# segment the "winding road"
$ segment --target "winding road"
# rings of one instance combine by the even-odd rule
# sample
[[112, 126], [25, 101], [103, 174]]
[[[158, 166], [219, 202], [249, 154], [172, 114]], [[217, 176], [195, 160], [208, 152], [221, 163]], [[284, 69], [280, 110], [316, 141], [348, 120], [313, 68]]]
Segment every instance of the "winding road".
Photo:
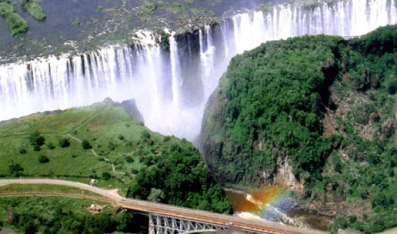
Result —
[[233, 228], [253, 231], [256, 232], [292, 234], [326, 233], [317, 230], [298, 228], [265, 221], [253, 220], [249, 220], [233, 216], [204, 211], [185, 208], [162, 204], [154, 203], [133, 199], [128, 199], [121, 196], [117, 193], [117, 190], [108, 190], [92, 186], [83, 183], [54, 179], [0, 179], [0, 186], [4, 186], [12, 184], [35, 184], [58, 185], [72, 187], [92, 192], [102, 196], [100, 197], [78, 194], [51, 192], [20, 192], [0, 193], [0, 197], [21, 196], [58, 196], [97, 200], [109, 202], [116, 206], [126, 209], [134, 210], [162, 216], [173, 217], [206, 223], [210, 223], [227, 226]]

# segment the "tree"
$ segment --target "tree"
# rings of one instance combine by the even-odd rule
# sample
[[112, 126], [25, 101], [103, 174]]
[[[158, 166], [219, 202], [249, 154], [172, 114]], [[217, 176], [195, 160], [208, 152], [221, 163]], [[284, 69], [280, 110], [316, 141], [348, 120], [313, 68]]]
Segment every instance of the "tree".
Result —
[[151, 190], [149, 196], [147, 198], [148, 201], [157, 202], [161, 202], [164, 198], [164, 193], [161, 189], [151, 188]]
[[84, 139], [82, 142], [82, 145], [83, 149], [91, 149], [92, 147], [88, 140]]
[[61, 138], [59, 141], [59, 145], [61, 148], [65, 148], [70, 146], [70, 142], [69, 138]]
[[45, 144], [45, 138], [39, 133], [41, 132], [35, 131], [28, 137], [30, 143], [33, 147], [35, 151], [40, 151], [40, 147]]
[[9, 166], [9, 172], [12, 177], [18, 177], [22, 175], [24, 170], [20, 164], [18, 163], [16, 163], [12, 162]]
[[102, 174], [102, 178], [105, 180], [109, 180], [111, 178], [111, 174], [108, 172], [103, 172]]
[[55, 145], [51, 143], [48, 143], [47, 146], [47, 148], [51, 150], [55, 149]]
[[48, 163], [49, 161], [48, 157], [42, 154], [43, 155], [41, 155], [38, 157], [38, 161], [41, 163]]

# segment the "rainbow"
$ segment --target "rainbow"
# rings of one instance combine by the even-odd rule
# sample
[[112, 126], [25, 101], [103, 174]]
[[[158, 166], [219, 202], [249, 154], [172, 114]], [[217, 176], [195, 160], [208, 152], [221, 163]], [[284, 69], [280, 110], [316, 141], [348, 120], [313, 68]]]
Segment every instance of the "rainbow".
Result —
[[232, 190], [227, 190], [226, 193], [231, 203], [234, 210], [237, 214], [246, 213], [250, 213], [260, 217], [266, 216], [266, 214], [269, 210], [270, 207], [278, 207], [279, 204], [283, 203], [286, 199], [291, 198], [291, 192], [284, 187], [275, 185], [271, 185], [257, 189], [253, 189], [247, 192], [244, 192]]

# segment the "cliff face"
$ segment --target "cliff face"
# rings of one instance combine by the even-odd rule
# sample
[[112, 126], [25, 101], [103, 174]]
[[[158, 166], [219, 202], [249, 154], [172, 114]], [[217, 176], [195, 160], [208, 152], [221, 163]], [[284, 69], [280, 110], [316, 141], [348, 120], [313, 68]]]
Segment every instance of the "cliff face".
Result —
[[[320, 94], [320, 90], [327, 90], [327, 86], [334, 78], [337, 65], [335, 50], [345, 42], [341, 38], [321, 37], [306, 37], [284, 41], [278, 41], [265, 44], [254, 50], [246, 53], [233, 59], [227, 72], [221, 80], [220, 86], [211, 98], [209, 102], [203, 127], [202, 142], [202, 148], [211, 167], [217, 167], [214, 173], [219, 174], [218, 180], [226, 184], [233, 184], [242, 182], [259, 184], [270, 183], [274, 181], [277, 169], [283, 165], [286, 157], [297, 163], [292, 163], [292, 170], [297, 174], [304, 174], [306, 166], [308, 170], [315, 164], [321, 164], [323, 159], [314, 152], [306, 152], [306, 149], [323, 151], [317, 144], [324, 144], [315, 140], [321, 138], [322, 130], [321, 125], [322, 107], [328, 100]], [[308, 154], [308, 158], [300, 159], [299, 155]], [[330, 72], [325, 76], [324, 71]]]
[[247, 186], [252, 187], [270, 184], [280, 184], [291, 188], [302, 198], [303, 206], [331, 215], [342, 215], [348, 219], [338, 218], [335, 227], [352, 225], [356, 228], [371, 232], [395, 225], [397, 217], [386, 216], [386, 212], [397, 208], [396, 198], [392, 195], [397, 189], [397, 180], [395, 173], [397, 162], [397, 151], [394, 137], [396, 129], [395, 104], [395, 95], [397, 88], [397, 26], [387, 26], [360, 38], [349, 41], [339, 38], [322, 36], [298, 38], [266, 43], [256, 49], [235, 57], [207, 105], [200, 141], [201, 149], [213, 174], [218, 181], [227, 186]]

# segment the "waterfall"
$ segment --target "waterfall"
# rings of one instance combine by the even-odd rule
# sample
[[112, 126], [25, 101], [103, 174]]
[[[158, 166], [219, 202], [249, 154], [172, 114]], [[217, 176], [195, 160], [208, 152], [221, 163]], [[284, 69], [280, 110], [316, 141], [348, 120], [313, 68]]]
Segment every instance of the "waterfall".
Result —
[[170, 44], [171, 61], [172, 79], [172, 85], [173, 101], [176, 108], [180, 105], [181, 101], [181, 96], [180, 92], [183, 80], [180, 77], [179, 68], [180, 70], [180, 64], [177, 43], [173, 35], [169, 38]]
[[58, 57], [39, 58], [35, 60], [0, 65], [0, 121], [37, 112], [88, 105], [109, 97], [117, 101], [135, 99], [138, 108], [144, 117], [146, 126], [161, 133], [174, 135], [192, 140], [199, 134], [202, 117], [206, 101], [216, 87], [232, 56], [256, 47], [262, 42], [309, 34], [327, 34], [345, 36], [359, 36], [386, 24], [393, 24], [397, 22], [397, 0], [348, 0], [327, 4], [305, 7], [289, 4], [277, 5], [265, 11], [261, 11], [238, 14], [212, 27], [206, 26], [196, 33], [170, 37], [170, 49], [162, 49], [148, 32], [140, 32], [150, 42], [139, 46], [109, 46], [96, 51], [74, 56], [65, 55]]

